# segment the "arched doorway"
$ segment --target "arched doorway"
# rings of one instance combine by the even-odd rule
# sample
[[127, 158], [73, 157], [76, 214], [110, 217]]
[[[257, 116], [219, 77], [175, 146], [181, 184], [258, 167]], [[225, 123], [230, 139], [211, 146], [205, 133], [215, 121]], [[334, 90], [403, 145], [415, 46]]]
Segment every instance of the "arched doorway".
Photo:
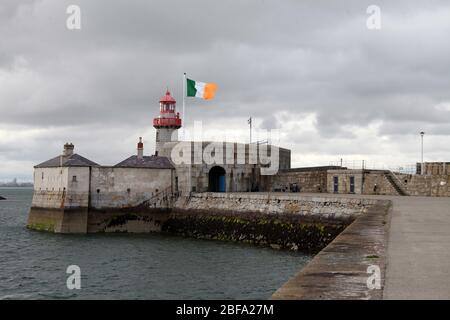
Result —
[[209, 172], [209, 178], [208, 191], [211, 192], [224, 192], [226, 191], [225, 180], [225, 169], [219, 166], [214, 166]]

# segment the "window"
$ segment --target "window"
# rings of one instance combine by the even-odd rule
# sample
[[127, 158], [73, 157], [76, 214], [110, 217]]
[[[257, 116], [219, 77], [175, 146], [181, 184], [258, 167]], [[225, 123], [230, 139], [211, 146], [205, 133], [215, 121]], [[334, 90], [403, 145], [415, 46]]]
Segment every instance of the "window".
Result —
[[73, 176], [72, 178], [72, 182], [77, 182], [77, 176]]
[[42, 172], [41, 174], [41, 178], [43, 181], [44, 177], [44, 172]]

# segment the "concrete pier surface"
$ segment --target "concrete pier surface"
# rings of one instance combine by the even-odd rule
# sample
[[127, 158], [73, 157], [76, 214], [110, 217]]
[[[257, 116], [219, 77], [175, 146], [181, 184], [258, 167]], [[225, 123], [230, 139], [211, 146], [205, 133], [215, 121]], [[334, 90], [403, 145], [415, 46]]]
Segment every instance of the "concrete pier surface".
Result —
[[420, 197], [394, 197], [393, 202], [393, 208], [389, 236], [387, 257], [388, 259], [384, 299], [450, 299], [450, 198]]
[[387, 251], [387, 266], [383, 299], [450, 299], [450, 198], [446, 197], [380, 196], [370, 196], [375, 198], [391, 200], [393, 204], [389, 231]]
[[[362, 198], [388, 200], [392, 202], [386, 249], [386, 270], [384, 276], [384, 286], [382, 295], [371, 298], [396, 299], [450, 299], [450, 198], [438, 197], [385, 196], [349, 195], [333, 195], [333, 197]], [[285, 285], [291, 292], [296, 283], [301, 285], [306, 277], [310, 277], [312, 273], [304, 274], [308, 267], [298, 274]], [[344, 296], [336, 291], [336, 298], [351, 298], [351, 294], [346, 293]], [[278, 294], [283, 291], [283, 286], [273, 298], [288, 298], [290, 297]], [[299, 288], [297, 298], [304, 298], [304, 288]], [[309, 298], [312, 288], [310, 287], [305, 298]], [[325, 196], [322, 194], [310, 194], [318, 196]], [[326, 298], [334, 299], [333, 295]]]

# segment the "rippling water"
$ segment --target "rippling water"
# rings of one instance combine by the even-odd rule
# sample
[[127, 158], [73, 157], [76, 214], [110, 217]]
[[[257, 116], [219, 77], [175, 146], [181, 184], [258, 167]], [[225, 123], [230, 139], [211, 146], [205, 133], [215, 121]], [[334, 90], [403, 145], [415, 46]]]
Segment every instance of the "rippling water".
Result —
[[[0, 299], [192, 299], [265, 299], [270, 297], [273, 292], [307, 263], [311, 257], [297, 253], [254, 247], [246, 245], [216, 241], [197, 240], [158, 234], [133, 235], [125, 234], [63, 235], [31, 231], [25, 228], [27, 216], [32, 196], [32, 189], [0, 188], [0, 194], [8, 199], [0, 201]], [[81, 290], [69, 290], [66, 286], [67, 275], [66, 268], [70, 265], [78, 265], [81, 269]]]

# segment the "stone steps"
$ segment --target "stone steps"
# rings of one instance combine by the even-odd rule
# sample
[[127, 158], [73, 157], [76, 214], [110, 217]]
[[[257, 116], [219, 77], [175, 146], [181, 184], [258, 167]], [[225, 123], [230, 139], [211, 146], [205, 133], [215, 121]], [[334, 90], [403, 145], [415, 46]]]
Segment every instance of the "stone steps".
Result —
[[401, 185], [401, 182], [396, 178], [392, 172], [388, 171], [389, 172], [385, 172], [385, 176], [390, 183], [392, 185], [399, 195], [404, 196], [405, 196], [409, 195], [405, 189], [403, 185]]

